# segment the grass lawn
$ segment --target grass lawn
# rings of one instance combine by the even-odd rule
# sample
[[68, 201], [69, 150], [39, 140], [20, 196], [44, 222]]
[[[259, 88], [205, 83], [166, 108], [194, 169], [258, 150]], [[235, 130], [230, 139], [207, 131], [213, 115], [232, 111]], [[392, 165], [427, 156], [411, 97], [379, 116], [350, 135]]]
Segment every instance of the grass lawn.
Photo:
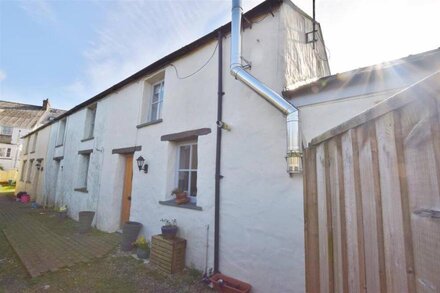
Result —
[[[35, 278], [31, 278], [11, 247], [2, 232], [2, 223], [0, 223], [0, 292], [132, 292], [177, 293], [192, 292], [196, 293], [215, 292], [201, 283], [201, 273], [193, 269], [187, 269], [181, 273], [172, 275], [164, 274], [156, 270], [152, 265], [136, 259], [129, 254], [121, 251], [118, 247], [106, 256], [88, 263], [79, 264], [53, 272], [49, 272]], [[43, 224], [57, 234], [66, 235], [78, 230], [78, 222], [68, 219], [60, 223], [58, 219], [51, 212], [40, 209], [29, 209], [30, 214], [34, 220]], [[95, 230], [91, 233], [103, 233]]]

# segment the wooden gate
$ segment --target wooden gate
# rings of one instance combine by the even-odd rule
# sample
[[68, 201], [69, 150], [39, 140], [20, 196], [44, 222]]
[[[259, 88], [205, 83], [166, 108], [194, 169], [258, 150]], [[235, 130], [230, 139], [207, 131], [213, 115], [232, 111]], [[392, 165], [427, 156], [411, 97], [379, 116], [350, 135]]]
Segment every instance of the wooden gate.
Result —
[[440, 71], [406, 89], [365, 112], [312, 140], [305, 152], [305, 209], [306, 288], [308, 292], [440, 292], [440, 77]]

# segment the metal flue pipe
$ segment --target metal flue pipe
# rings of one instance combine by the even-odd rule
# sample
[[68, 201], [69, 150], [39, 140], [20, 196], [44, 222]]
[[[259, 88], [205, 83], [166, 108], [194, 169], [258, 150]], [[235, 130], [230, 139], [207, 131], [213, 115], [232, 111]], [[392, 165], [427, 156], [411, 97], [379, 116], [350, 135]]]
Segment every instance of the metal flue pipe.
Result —
[[298, 114], [297, 109], [280, 95], [246, 71], [241, 62], [242, 57], [241, 52], [242, 9], [241, 0], [232, 0], [232, 10], [231, 33], [230, 72], [234, 77], [242, 82], [269, 102], [287, 116], [287, 151], [288, 173], [297, 173], [301, 172], [301, 150], [299, 146], [298, 131]]

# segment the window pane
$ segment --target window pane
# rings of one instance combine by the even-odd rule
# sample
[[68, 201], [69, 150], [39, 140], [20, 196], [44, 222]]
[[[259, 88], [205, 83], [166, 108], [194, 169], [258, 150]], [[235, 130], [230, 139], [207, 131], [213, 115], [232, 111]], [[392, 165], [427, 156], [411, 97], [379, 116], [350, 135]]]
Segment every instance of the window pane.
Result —
[[164, 88], [164, 82], [161, 83], [159, 98], [161, 102], [162, 100], [163, 102]]
[[189, 169], [190, 153], [190, 145], [180, 146], [180, 154], [179, 169]]
[[154, 104], [152, 104], [150, 119], [152, 121], [157, 120], [158, 118], [157, 111], [158, 113], [158, 104], [156, 103]]
[[0, 157], [5, 157], [6, 153], [6, 149], [4, 148], [0, 148]]
[[157, 119], [160, 119], [162, 116], [161, 112], [162, 110], [162, 102], [158, 102], [160, 103], [157, 103]]
[[178, 188], [179, 188], [184, 191], [188, 191], [189, 176], [189, 172], [187, 171], [179, 171], [178, 174]]
[[8, 148], [7, 151], [6, 156], [9, 157], [11, 156], [11, 148]]
[[162, 85], [158, 84], [154, 86], [153, 92], [153, 96], [152, 101], [153, 103], [158, 101], [161, 94], [161, 86]]
[[198, 160], [197, 145], [193, 145], [192, 148], [192, 156], [191, 169], [197, 170], [198, 164]]
[[191, 188], [190, 195], [192, 196], [196, 196], [197, 194], [197, 172], [191, 172]]

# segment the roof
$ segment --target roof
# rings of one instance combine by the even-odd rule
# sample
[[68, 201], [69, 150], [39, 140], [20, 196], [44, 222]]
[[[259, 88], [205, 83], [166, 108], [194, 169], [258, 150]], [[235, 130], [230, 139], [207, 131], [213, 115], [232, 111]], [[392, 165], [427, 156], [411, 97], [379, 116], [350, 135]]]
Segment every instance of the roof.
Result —
[[[291, 99], [302, 96], [315, 94], [335, 89], [347, 88], [355, 84], [368, 83], [381, 80], [385, 81], [393, 77], [399, 79], [404, 75], [406, 84], [401, 84], [401, 86], [406, 86], [420, 79], [422, 74], [426, 75], [440, 69], [440, 48], [439, 48], [387, 62], [360, 68], [345, 72], [324, 77], [310, 83], [298, 87], [293, 89], [283, 91], [283, 96], [288, 99]], [[417, 80], [411, 80], [412, 77]]]
[[[130, 76], [118, 83], [78, 105], [74, 107], [47, 124], [29, 133], [24, 137], [28, 136], [44, 127], [48, 126], [53, 123], [90, 105], [104, 98], [110, 94], [135, 81], [136, 81], [161, 69], [165, 66], [179, 58], [208, 43], [218, 38], [220, 32], [223, 36], [231, 32], [231, 24], [229, 21], [228, 23], [220, 27], [198, 39], [187, 45], [167, 55]], [[312, 18], [308, 15], [289, 0], [267, 0], [245, 13], [244, 16], [248, 20], [270, 13], [278, 7], [284, 2], [289, 3], [297, 12], [310, 19]], [[243, 27], [245, 28], [251, 25], [244, 20]], [[319, 26], [319, 21], [315, 23]]]
[[47, 122], [52, 118], [49, 117], [55, 117], [65, 112], [66, 111], [55, 109], [50, 109], [47, 111], [41, 106], [4, 101], [0, 101], [0, 125], [3, 126], [13, 127], [26, 129], [30, 129], [34, 128], [37, 124]]

